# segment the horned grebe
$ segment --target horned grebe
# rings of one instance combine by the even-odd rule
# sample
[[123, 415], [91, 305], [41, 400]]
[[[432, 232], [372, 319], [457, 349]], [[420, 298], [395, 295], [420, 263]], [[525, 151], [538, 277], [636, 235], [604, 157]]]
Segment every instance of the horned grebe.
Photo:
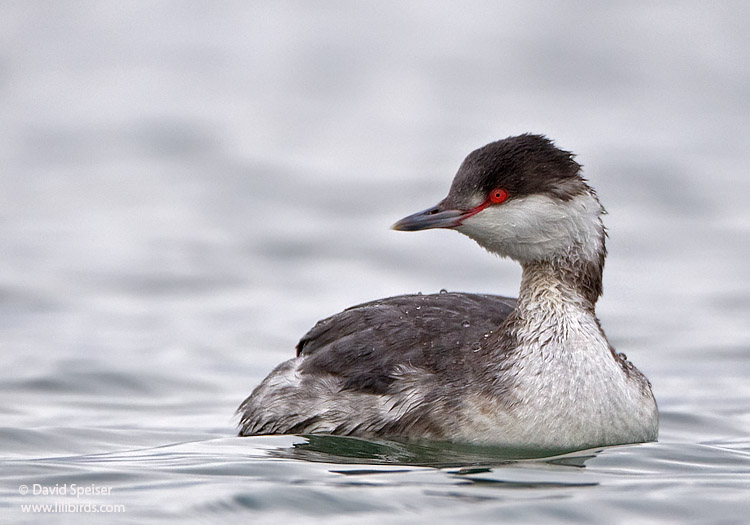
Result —
[[562, 451], [656, 440], [658, 432], [658, 412], [649, 381], [621, 354], [617, 354], [609, 344], [595, 314], [595, 303], [601, 294], [606, 234], [600, 217], [604, 211], [593, 189], [587, 184], [572, 153], [559, 149], [545, 136], [526, 134], [494, 142], [470, 153], [459, 168], [446, 198], [434, 207], [397, 221], [391, 228], [406, 231], [448, 227], [465, 234], [492, 253], [520, 262], [523, 272], [518, 300], [492, 295], [453, 293], [403, 295], [358, 305], [317, 323], [297, 344], [297, 357], [280, 364], [240, 406], [240, 435], [322, 433], [371, 437], [423, 438]]

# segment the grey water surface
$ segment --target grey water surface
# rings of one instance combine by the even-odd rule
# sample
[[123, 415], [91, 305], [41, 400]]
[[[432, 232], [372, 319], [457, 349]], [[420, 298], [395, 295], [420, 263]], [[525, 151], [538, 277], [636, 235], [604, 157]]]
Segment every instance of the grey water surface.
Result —
[[[750, 39], [750, 9], [746, 2], [217, 2], [13, 1], [0, 2], [0, 522], [100, 522], [397, 523], [401, 522], [744, 523], [750, 515]], [[453, 231], [391, 232], [388, 225], [441, 199], [464, 155], [487, 142], [526, 131], [545, 133], [576, 154], [608, 211], [609, 251], [599, 315], [612, 343], [650, 377], [662, 413], [659, 442], [584, 451], [553, 458], [516, 460], [509, 451], [442, 443], [411, 443], [311, 436], [236, 437], [235, 408], [276, 364], [293, 356], [296, 340], [317, 321], [352, 304], [395, 294], [447, 290], [516, 294], [520, 272], [512, 262], [496, 259]]]

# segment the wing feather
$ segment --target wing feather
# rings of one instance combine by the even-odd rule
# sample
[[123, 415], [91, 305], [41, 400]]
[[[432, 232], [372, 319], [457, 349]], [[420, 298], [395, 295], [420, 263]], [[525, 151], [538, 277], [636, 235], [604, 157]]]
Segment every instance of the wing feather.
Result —
[[303, 357], [299, 372], [310, 375], [333, 375], [345, 378], [344, 389], [380, 394], [386, 392], [395, 379], [397, 367], [405, 365], [439, 374], [458, 362], [484, 339], [484, 335], [498, 328], [516, 304], [514, 299], [492, 295], [455, 293], [442, 293], [430, 295], [403, 295], [362, 304], [318, 322], [297, 344], [297, 355]]

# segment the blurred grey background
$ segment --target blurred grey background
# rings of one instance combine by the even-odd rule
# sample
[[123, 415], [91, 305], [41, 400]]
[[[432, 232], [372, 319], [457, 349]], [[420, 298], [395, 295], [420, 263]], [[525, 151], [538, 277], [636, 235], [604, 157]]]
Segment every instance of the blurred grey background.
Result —
[[440, 200], [465, 154], [489, 141], [528, 131], [545, 134], [575, 153], [609, 211], [610, 249], [600, 313], [611, 340], [650, 376], [666, 411], [706, 398], [726, 404], [726, 387], [737, 390], [736, 407], [747, 401], [747, 386], [739, 379], [748, 369], [750, 295], [749, 194], [750, 5], [744, 2], [397, 2], [5, 1], [0, 6], [0, 332], [7, 425], [32, 426], [63, 418], [73, 424], [208, 427], [231, 434], [231, 411], [274, 364], [293, 355], [293, 344], [317, 320], [355, 303], [391, 294], [444, 289], [516, 294], [519, 272], [513, 263], [495, 259], [455, 232], [397, 233], [387, 229], [393, 221]]

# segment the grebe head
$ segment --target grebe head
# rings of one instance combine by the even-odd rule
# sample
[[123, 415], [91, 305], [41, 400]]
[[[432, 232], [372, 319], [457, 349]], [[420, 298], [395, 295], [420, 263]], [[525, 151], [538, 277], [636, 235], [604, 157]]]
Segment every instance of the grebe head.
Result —
[[413, 231], [434, 228], [451, 228], [469, 236], [489, 251], [525, 264], [540, 261], [580, 260], [602, 264], [604, 256], [604, 229], [600, 216], [604, 211], [593, 190], [580, 175], [580, 167], [572, 153], [559, 149], [545, 136], [525, 134], [491, 143], [470, 153], [459, 168], [446, 198], [433, 207], [400, 220], [391, 227], [396, 230]]

